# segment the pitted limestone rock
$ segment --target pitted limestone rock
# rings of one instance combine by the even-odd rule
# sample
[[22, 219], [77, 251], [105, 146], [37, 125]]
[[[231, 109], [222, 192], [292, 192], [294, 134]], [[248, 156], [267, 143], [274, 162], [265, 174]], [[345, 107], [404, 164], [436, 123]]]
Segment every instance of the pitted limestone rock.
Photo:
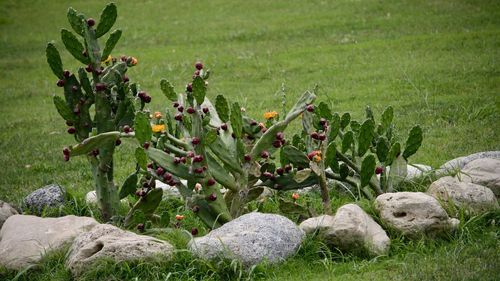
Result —
[[18, 214], [17, 210], [15, 209], [7, 203], [0, 200], [0, 229], [1, 229], [4, 223], [10, 216]]

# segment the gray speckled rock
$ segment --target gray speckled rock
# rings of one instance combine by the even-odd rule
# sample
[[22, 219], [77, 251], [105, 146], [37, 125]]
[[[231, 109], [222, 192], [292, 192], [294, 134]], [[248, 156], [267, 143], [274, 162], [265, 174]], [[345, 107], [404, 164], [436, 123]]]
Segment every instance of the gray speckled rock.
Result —
[[1, 229], [4, 223], [10, 216], [18, 214], [17, 210], [15, 209], [7, 203], [0, 200], [0, 229]]
[[65, 193], [64, 189], [60, 186], [56, 184], [53, 184], [40, 188], [36, 190], [24, 198], [24, 203], [26, 207], [40, 214], [44, 208], [51, 207], [57, 207], [64, 204], [65, 200]]
[[466, 165], [470, 162], [471, 162], [477, 159], [488, 158], [494, 158], [499, 159], [500, 157], [500, 151], [488, 151], [484, 152], [480, 152], [476, 153], [466, 156], [456, 158], [449, 161], [442, 165], [439, 172], [443, 174], [448, 172], [462, 169]]
[[68, 216], [56, 218], [43, 218], [27, 215], [13, 215], [7, 219], [0, 232], [0, 263], [8, 268], [19, 270], [31, 264], [37, 263], [47, 251], [56, 249], [67, 243], [71, 243], [78, 234], [87, 231], [99, 223], [92, 218], [86, 217]]
[[464, 174], [464, 178], [469, 178], [473, 183], [481, 185], [491, 189], [497, 198], [500, 198], [500, 159], [486, 158], [482, 158], [470, 162], [463, 167], [462, 172]]
[[281, 261], [294, 254], [299, 247], [305, 235], [302, 230], [286, 217], [274, 214], [265, 214], [254, 212], [239, 217], [212, 231], [204, 237], [195, 238], [189, 243], [188, 248], [197, 256], [207, 259], [219, 258], [240, 260], [246, 266], [250, 266], [258, 263], [264, 260], [273, 263]]
[[427, 193], [438, 199], [445, 201], [450, 201], [460, 207], [464, 207], [474, 214], [478, 214], [487, 211], [498, 209], [499, 205], [493, 192], [486, 187], [465, 181], [461, 181], [457, 178], [447, 176], [439, 179], [432, 183], [428, 189]]
[[138, 235], [132, 232], [122, 230], [114, 226], [106, 224], [99, 224], [87, 232], [81, 234], [76, 237], [70, 249], [66, 263], [67, 266], [76, 277], [89, 267], [99, 258], [111, 258], [116, 261], [128, 261], [151, 258], [157, 256], [161, 256], [165, 258], [171, 257], [174, 247], [167, 242], [148, 236], [142, 235]]
[[417, 238], [423, 235], [429, 235], [431, 236], [452, 231], [458, 226], [459, 221], [456, 219], [450, 219], [446, 212], [435, 198], [427, 194], [420, 192], [399, 192], [395, 193], [386, 193], [378, 196], [375, 201], [375, 208], [379, 211], [381, 219], [388, 225], [400, 231], [405, 235], [409, 237]]
[[343, 250], [356, 253], [363, 252], [373, 256], [382, 255], [388, 252], [390, 245], [390, 240], [385, 231], [367, 214], [358, 205], [352, 204], [346, 204], [338, 209], [334, 217], [325, 215], [309, 219], [301, 223], [300, 228], [307, 233], [318, 231], [320, 236], [324, 239], [327, 244], [333, 245]]

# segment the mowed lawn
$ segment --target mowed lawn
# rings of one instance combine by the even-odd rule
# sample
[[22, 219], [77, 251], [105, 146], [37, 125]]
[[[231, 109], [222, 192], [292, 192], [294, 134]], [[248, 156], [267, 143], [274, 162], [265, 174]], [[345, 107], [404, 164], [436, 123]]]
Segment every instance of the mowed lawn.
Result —
[[[405, 1], [340, 0], [306, 1], [142, 1], [116, 1], [119, 15], [115, 28], [123, 29], [123, 35], [113, 54], [117, 56], [124, 54], [137, 57], [140, 63], [127, 74], [153, 97], [150, 109], [162, 111], [171, 106], [159, 89], [160, 78], [168, 78], [180, 92], [191, 77], [195, 60], [201, 60], [212, 71], [208, 97], [223, 94], [238, 102], [255, 118], [262, 119], [263, 112], [270, 110], [281, 111], [282, 96], [279, 92], [284, 84], [289, 107], [303, 91], [319, 86], [318, 100], [328, 102], [336, 112], [349, 112], [362, 119], [366, 105], [370, 105], [377, 115], [389, 104], [395, 108], [396, 124], [404, 139], [408, 129], [418, 123], [425, 129], [424, 145], [409, 161], [438, 167], [449, 159], [481, 151], [500, 149], [500, 1], [473, 0], [465, 1]], [[63, 185], [75, 196], [80, 197], [93, 188], [91, 176], [85, 159], [75, 158], [63, 163], [62, 147], [75, 143], [52, 103], [52, 95], [62, 95], [46, 62], [45, 44], [53, 39], [62, 54], [65, 68], [76, 71], [78, 65], [65, 49], [60, 39], [60, 28], [71, 29], [65, 17], [69, 6], [97, 19], [105, 1], [0, 1], [0, 199], [17, 204], [34, 189], [53, 182]], [[435, 258], [432, 251], [422, 250], [416, 258], [410, 254], [400, 261], [392, 259], [388, 262], [366, 261], [331, 264], [329, 260], [306, 267], [298, 259], [277, 270], [277, 279], [305, 278], [331, 280], [340, 273], [361, 272], [344, 280], [397, 278], [398, 270], [406, 270], [409, 277], [422, 278], [414, 266], [404, 267], [406, 262], [432, 273], [436, 261], [463, 262], [462, 257], [491, 256], [499, 247], [493, 238], [478, 247], [458, 244], [437, 247]], [[135, 144], [131, 141], [122, 145], [116, 159], [116, 179], [120, 184], [135, 164], [131, 152]], [[456, 278], [475, 278], [466, 274], [468, 267], [461, 266]], [[480, 266], [481, 260], [472, 260], [467, 264]], [[296, 275], [299, 267], [304, 266], [304, 274]], [[300, 129], [297, 123], [289, 132]], [[448, 273], [455, 268], [445, 266]]]

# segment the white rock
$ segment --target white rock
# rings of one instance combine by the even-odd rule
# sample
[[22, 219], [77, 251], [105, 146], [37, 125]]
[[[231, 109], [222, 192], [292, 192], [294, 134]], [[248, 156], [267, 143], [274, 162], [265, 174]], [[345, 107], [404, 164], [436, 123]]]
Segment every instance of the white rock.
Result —
[[204, 237], [195, 238], [188, 243], [188, 247], [195, 255], [205, 259], [221, 258], [226, 259], [235, 259], [239, 260], [246, 266], [250, 266], [266, 260], [272, 263], [278, 262], [283, 260], [297, 251], [305, 235], [303, 231], [291, 221], [287, 218], [280, 215], [272, 214], [265, 214], [254, 212], [239, 217], [212, 231]]
[[470, 177], [472, 182], [480, 185], [485, 186], [492, 190], [496, 197], [500, 199], [500, 159], [486, 158], [474, 160], [463, 166], [462, 173]]
[[0, 228], [1, 230], [2, 226], [4, 223], [10, 216], [18, 214], [17, 210], [15, 209], [7, 203], [0, 200]]
[[463, 181], [453, 177], [447, 176], [439, 179], [432, 183], [428, 189], [427, 193], [440, 200], [447, 202], [452, 202], [459, 207], [463, 207], [476, 214], [487, 211], [498, 209], [499, 205], [492, 191], [486, 187], [469, 182]]
[[[88, 205], [97, 205], [98, 200], [97, 199], [97, 195], [95, 190], [88, 192], [85, 197], [85, 200]], [[127, 198], [123, 198], [121, 201], [122, 203], [126, 203], [127, 202]]]
[[161, 188], [163, 191], [164, 196], [163, 198], [171, 197], [182, 198], [182, 197], [179, 191], [175, 186], [171, 186], [162, 182], [158, 180], [156, 180], [155, 183], [155, 187], [157, 188]]
[[[413, 164], [409, 165], [408, 163], [407, 168], [407, 174], [405, 178], [405, 180], [411, 180], [422, 176], [431, 171], [432, 171], [432, 167], [427, 165], [421, 164]], [[389, 173], [391, 167], [387, 167], [387, 173]], [[377, 178], [380, 178], [380, 175], [377, 175]]]
[[325, 215], [309, 219], [301, 223], [300, 228], [307, 233], [318, 231], [319, 235], [324, 239], [326, 243], [336, 246], [343, 250], [357, 253], [364, 252], [373, 255], [382, 255], [388, 252], [390, 245], [390, 240], [385, 231], [367, 214], [358, 205], [352, 204], [347, 204], [338, 209], [334, 217]]
[[458, 225], [459, 221], [455, 219], [450, 219], [446, 212], [435, 198], [427, 194], [419, 192], [398, 192], [396, 193], [386, 193], [379, 196], [375, 199], [375, 207], [380, 213], [381, 219], [388, 225], [400, 231], [405, 235], [409, 237], [419, 237], [423, 235], [435, 235], [444, 232], [448, 232], [455, 229]]
[[42, 218], [34, 216], [22, 215], [13, 215], [7, 219], [0, 232], [0, 264], [8, 268], [19, 270], [31, 264], [37, 263], [47, 251], [56, 249], [68, 243], [71, 243], [76, 236], [81, 233], [89, 230], [99, 223], [92, 218], [86, 217], [68, 216], [57, 218]]
[[116, 261], [129, 261], [150, 258], [156, 256], [163, 256], [167, 258], [171, 257], [174, 247], [167, 242], [149, 236], [139, 235], [132, 232], [122, 230], [114, 226], [106, 224], [99, 224], [89, 231], [81, 234], [76, 237], [70, 249], [66, 263], [67, 266], [72, 272], [76, 276], [80, 274], [87, 269], [99, 258], [110, 258]]
[[476, 153], [466, 156], [456, 158], [449, 161], [442, 165], [439, 172], [441, 174], [447, 173], [462, 169], [466, 165], [470, 162], [471, 162], [477, 159], [488, 158], [492, 158], [499, 159], [500, 157], [500, 151], [488, 151], [484, 152], [480, 152]]

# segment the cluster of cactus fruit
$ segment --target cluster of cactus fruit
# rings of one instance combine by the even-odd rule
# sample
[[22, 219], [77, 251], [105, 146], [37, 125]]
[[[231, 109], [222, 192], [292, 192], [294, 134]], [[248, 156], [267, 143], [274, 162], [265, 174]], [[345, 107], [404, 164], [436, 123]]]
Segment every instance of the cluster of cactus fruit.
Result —
[[150, 102], [151, 97], [138, 89], [138, 85], [129, 81], [126, 73], [129, 68], [137, 64], [137, 58], [124, 56], [119, 59], [112, 58], [110, 54], [121, 36], [121, 30], [112, 31], [105, 43], [105, 47], [101, 50], [98, 39], [108, 33], [116, 21], [117, 15], [116, 5], [110, 3], [103, 9], [98, 25], [93, 18], [87, 18], [70, 7], [66, 16], [74, 32], [65, 29], [61, 29], [61, 38], [64, 45], [70, 54], [84, 65], [74, 74], [64, 69], [60, 54], [53, 43], [48, 44], [46, 50], [47, 61], [52, 71], [59, 79], [56, 84], [64, 90], [64, 98], [56, 95], [53, 100], [58, 111], [65, 120], [68, 127], [67, 132], [73, 135], [78, 144], [63, 149], [64, 160], [68, 161], [71, 157], [81, 155], [87, 156], [88, 160], [91, 164], [99, 206], [103, 219], [108, 220], [117, 214], [119, 199], [118, 190], [113, 180], [113, 156], [115, 149], [121, 142], [120, 137], [134, 136], [130, 128], [134, 122], [136, 111], [143, 109], [145, 103]]

